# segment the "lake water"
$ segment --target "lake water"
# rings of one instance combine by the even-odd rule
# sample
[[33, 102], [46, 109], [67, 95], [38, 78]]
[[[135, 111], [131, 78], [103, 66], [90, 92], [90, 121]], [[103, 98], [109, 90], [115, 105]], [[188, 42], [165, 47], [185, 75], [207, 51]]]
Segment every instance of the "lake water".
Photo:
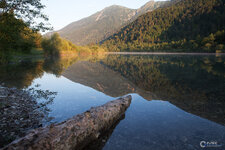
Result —
[[[116, 55], [112, 54], [98, 58], [69, 58], [71, 59], [27, 60], [16, 64], [12, 64], [5, 66], [0, 66], [0, 82], [9, 87], [26, 88], [33, 88], [58, 92], [52, 103], [48, 105], [49, 111], [48, 116], [53, 118], [52, 120], [43, 122], [44, 125], [63, 121], [75, 115], [83, 112], [94, 106], [98, 106], [104, 104], [109, 101], [128, 94], [132, 95], [132, 101], [131, 105], [126, 112], [124, 117], [108, 134], [97, 148], [107, 150], [147, 150], [151, 149], [156, 150], [188, 150], [201, 149], [200, 144], [208, 149], [220, 150], [225, 149], [225, 56], [221, 55], [153, 55]], [[207, 142], [217, 142], [217, 144], [211, 145], [204, 144]]]

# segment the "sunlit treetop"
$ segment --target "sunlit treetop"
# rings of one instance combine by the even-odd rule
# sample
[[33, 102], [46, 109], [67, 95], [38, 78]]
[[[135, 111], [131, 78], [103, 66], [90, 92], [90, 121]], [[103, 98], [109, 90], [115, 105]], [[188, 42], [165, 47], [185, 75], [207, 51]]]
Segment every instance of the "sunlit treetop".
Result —
[[[51, 29], [51, 28], [47, 21], [48, 21], [48, 17], [44, 14], [42, 12], [43, 8], [46, 6], [41, 3], [41, 0], [0, 0], [0, 15], [7, 13], [12, 13], [14, 14], [16, 18], [21, 19], [31, 28], [34, 30], [39, 30], [43, 31]], [[39, 20], [40, 21], [35, 21], [35, 20]]]

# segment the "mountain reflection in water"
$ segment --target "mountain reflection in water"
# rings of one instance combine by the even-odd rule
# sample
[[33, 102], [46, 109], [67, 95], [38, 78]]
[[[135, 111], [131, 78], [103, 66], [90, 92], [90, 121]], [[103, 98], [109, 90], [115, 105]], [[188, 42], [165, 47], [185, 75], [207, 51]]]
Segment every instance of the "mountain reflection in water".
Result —
[[63, 74], [64, 76], [72, 81], [91, 87], [112, 97], [117, 97], [132, 93], [136, 93], [143, 97], [144, 99], [149, 100], [155, 99], [168, 101], [182, 109], [193, 114], [200, 116], [219, 123], [225, 125], [225, 99], [224, 101], [225, 95], [225, 62], [224, 57], [205, 56], [140, 56], [118, 55], [109, 55], [107, 58], [98, 62], [78, 62], [69, 67]]
[[110, 131], [111, 137], [107, 136], [108, 141], [102, 140], [106, 143], [100, 143], [100, 149], [125, 149], [143, 149], [163, 149], [167, 148], [176, 149], [198, 149], [200, 140], [216, 140], [221, 143], [225, 141], [225, 75], [225, 56], [203, 55], [107, 55], [103, 57], [75, 58], [63, 58], [34, 61], [33, 62], [27, 61], [17, 64], [1, 65], [0, 81], [9, 87], [25, 88], [32, 87], [36, 84], [40, 84], [43, 89], [47, 89], [58, 92], [53, 104], [50, 106], [52, 111], [51, 116], [55, 118], [54, 122], [59, 122], [71, 117], [88, 109], [93, 106], [101, 105], [108, 101], [121, 96], [132, 93], [133, 101], [131, 106], [126, 113], [126, 118], [115, 127], [114, 132]]

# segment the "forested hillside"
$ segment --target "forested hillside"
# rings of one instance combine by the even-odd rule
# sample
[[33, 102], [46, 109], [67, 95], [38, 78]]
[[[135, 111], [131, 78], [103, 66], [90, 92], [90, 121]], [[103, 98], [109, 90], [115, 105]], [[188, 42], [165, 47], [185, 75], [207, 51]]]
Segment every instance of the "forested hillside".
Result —
[[224, 32], [225, 26], [225, 0], [181, 0], [168, 7], [160, 8], [148, 13], [141, 16], [133, 22], [127, 26], [123, 28], [117, 33], [107, 39], [108, 40], [103, 41], [103, 46], [107, 47], [109, 51], [118, 51], [143, 50], [147, 51], [162, 50], [181, 50], [188, 49], [192, 51], [200, 51], [213, 52], [216, 50], [224, 50], [224, 46], [225, 36]]

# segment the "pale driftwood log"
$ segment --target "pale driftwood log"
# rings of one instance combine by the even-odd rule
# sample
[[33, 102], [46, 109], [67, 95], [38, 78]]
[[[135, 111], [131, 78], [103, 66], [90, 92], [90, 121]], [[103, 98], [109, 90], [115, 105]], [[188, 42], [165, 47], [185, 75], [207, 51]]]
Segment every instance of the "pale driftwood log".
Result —
[[17, 140], [16, 140], [7, 146], [2, 149], [7, 150], [31, 150], [36, 149], [40, 150], [44, 149], [49, 150], [78, 150], [82, 149], [91, 142], [97, 139], [102, 132], [106, 131], [116, 123], [121, 117], [129, 106], [131, 102], [131, 95], [126, 97], [117, 99], [118, 100], [111, 101], [101, 106], [95, 107], [81, 114], [77, 115], [72, 118], [68, 120], [58, 124], [52, 125], [42, 128], [35, 129], [26, 136]]

